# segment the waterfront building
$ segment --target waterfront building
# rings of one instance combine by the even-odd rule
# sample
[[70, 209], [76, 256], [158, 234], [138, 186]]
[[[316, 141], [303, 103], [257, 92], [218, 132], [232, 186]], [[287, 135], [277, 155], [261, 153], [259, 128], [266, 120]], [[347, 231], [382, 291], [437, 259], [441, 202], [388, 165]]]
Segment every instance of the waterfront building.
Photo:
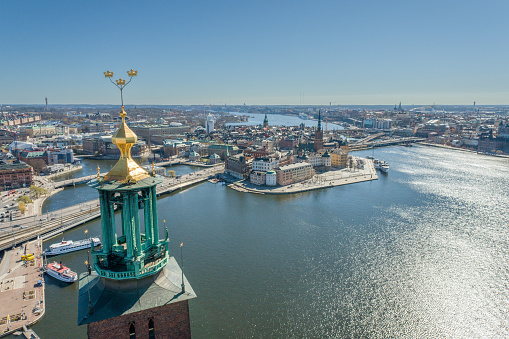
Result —
[[265, 185], [266, 183], [266, 172], [264, 171], [257, 171], [253, 170], [250, 174], [250, 183], [254, 185]]
[[200, 161], [200, 157], [201, 158], [200, 154], [194, 151], [190, 152], [189, 156], [189, 160], [191, 161], [195, 161], [196, 162]]
[[29, 187], [32, 183], [32, 168], [24, 162], [18, 160], [14, 160], [2, 159], [0, 162], [0, 188], [3, 190], [7, 190], [19, 188], [24, 187]]
[[221, 160], [220, 156], [215, 153], [210, 156], [209, 156], [208, 160], [209, 158], [209, 164], [212, 165], [219, 163]]
[[214, 126], [214, 119], [212, 115], [212, 114], [209, 113], [206, 120], [206, 133], [209, 134], [215, 131]]
[[225, 164], [225, 172], [230, 175], [237, 178], [242, 179], [247, 179], [251, 170], [252, 159], [241, 153], [242, 154], [233, 155], [228, 157]]
[[328, 151], [326, 151], [322, 156], [322, 165], [324, 166], [325, 170], [326, 171], [330, 171], [332, 166], [332, 161], [331, 157]]
[[348, 157], [349, 147], [347, 146], [342, 146], [339, 148], [333, 149], [325, 151], [323, 154], [326, 152], [330, 155], [331, 159], [331, 167], [335, 168], [342, 169], [347, 167]]
[[312, 165], [308, 163], [297, 163], [289, 165], [282, 166], [275, 169], [277, 176], [277, 185], [284, 186], [310, 179], [314, 176], [315, 172]]
[[[166, 229], [164, 238], [160, 239], [157, 206], [156, 186], [164, 180], [153, 172], [149, 173], [138, 165], [131, 157], [130, 151], [137, 141], [137, 136], [125, 123], [126, 114], [122, 105], [121, 115], [122, 121], [120, 127], [111, 139], [120, 150], [120, 159], [104, 177], [100, 177], [99, 170], [97, 179], [90, 182], [89, 186], [98, 190], [101, 211], [102, 249], [91, 251], [92, 263], [88, 273], [80, 274], [78, 312], [78, 325], [87, 325], [88, 338], [191, 338], [188, 300], [196, 296], [175, 259], [169, 256], [169, 237]], [[115, 219], [121, 217], [121, 227], [118, 235]], [[143, 226], [145, 233], [141, 231], [140, 216], [144, 219]]]
[[277, 184], [277, 173], [273, 170], [271, 170], [266, 172], [266, 186], [276, 186]]
[[260, 158], [255, 158], [252, 163], [252, 170], [255, 171], [261, 171], [265, 172], [270, 170], [279, 166], [279, 159], [274, 157], [262, 157]]
[[74, 163], [74, 154], [72, 149], [68, 148], [63, 149], [61, 148], [51, 148], [47, 149], [47, 158], [48, 156], [47, 163], [48, 165], [57, 164], [65, 164]]

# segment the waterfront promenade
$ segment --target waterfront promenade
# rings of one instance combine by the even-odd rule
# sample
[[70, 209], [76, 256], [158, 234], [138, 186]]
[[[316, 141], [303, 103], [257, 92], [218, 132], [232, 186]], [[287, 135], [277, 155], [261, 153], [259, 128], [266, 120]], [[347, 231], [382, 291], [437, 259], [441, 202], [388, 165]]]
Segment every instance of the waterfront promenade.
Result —
[[229, 185], [228, 187], [241, 192], [260, 194], [291, 194], [315, 190], [350, 184], [373, 180], [377, 180], [378, 176], [374, 167], [373, 160], [362, 158], [364, 164], [364, 168], [350, 168], [338, 170], [335, 170], [315, 175], [312, 179], [286, 186], [279, 186], [273, 187], [253, 185], [247, 181], [239, 181]]
[[[71, 206], [42, 215], [34, 215], [8, 222], [4, 222], [0, 224], [0, 250], [6, 249], [23, 242], [35, 238], [39, 235], [45, 238], [51, 237], [64, 231], [100, 217], [100, 211], [98, 198], [88, 202]], [[178, 178], [165, 177], [163, 183], [157, 187], [156, 191], [158, 196], [168, 194], [205, 181], [211, 176], [224, 171], [224, 164], [220, 164], [187, 174]]]
[[[5, 252], [4, 257], [0, 265], [0, 303], [2, 306], [0, 312], [0, 336], [15, 332], [24, 326], [28, 327], [36, 322], [44, 315], [45, 309], [44, 280], [42, 275], [43, 259], [41, 254], [42, 248], [42, 240], [39, 239], [17, 247]], [[26, 263], [20, 259], [25, 252], [26, 246], [26, 254], [34, 254], [34, 261]], [[41, 283], [37, 283], [40, 279]]]

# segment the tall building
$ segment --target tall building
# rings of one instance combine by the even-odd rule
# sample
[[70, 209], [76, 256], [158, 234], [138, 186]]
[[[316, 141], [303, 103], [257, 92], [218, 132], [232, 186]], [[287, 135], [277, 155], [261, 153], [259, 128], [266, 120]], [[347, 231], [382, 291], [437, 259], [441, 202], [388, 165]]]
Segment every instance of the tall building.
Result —
[[268, 122], [267, 113], [265, 113], [265, 117], [263, 123], [263, 127], [266, 128], [268, 127]]
[[318, 124], [317, 129], [315, 133], [314, 148], [315, 151], [317, 151], [323, 148], [323, 132], [321, 126], [321, 113], [319, 109], [319, 113]]
[[[169, 241], [167, 229], [161, 240], [158, 223], [156, 186], [164, 180], [155, 174], [153, 168], [151, 175], [131, 158], [131, 149], [137, 141], [137, 136], [127, 125], [125, 121], [126, 113], [123, 106], [120, 115], [122, 119], [121, 125], [111, 139], [120, 151], [120, 158], [113, 168], [103, 177], [99, 176], [88, 185], [98, 190], [101, 210], [102, 246], [101, 250], [91, 250], [92, 262], [88, 272], [80, 275], [79, 286], [78, 325], [87, 325], [88, 338], [187, 338], [191, 337], [188, 300], [196, 296], [175, 259], [169, 256]], [[117, 230], [116, 219], [120, 217], [121, 225]], [[141, 216], [144, 221], [143, 231], [140, 225]]]
[[207, 134], [209, 134], [215, 131], [214, 126], [214, 119], [212, 115], [212, 114], [209, 113], [207, 117], [206, 124], [206, 130]]

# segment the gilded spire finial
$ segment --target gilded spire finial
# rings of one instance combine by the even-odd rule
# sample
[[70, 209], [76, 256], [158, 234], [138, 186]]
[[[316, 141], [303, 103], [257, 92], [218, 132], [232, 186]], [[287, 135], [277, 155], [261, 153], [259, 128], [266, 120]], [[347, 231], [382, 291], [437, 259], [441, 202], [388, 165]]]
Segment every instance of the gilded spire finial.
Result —
[[97, 167], [97, 180], [100, 180], [100, 168], [98, 164]]
[[131, 149], [137, 141], [137, 136], [127, 125], [125, 119], [127, 115], [124, 108], [123, 101], [123, 90], [131, 81], [133, 76], [137, 76], [137, 72], [132, 69], [128, 73], [130, 80], [127, 82], [121, 78], [114, 83], [111, 79], [113, 73], [109, 71], [105, 73], [105, 77], [109, 78], [110, 82], [120, 89], [121, 95], [121, 107], [120, 116], [122, 120], [118, 130], [113, 134], [111, 140], [120, 150], [120, 158], [113, 168], [107, 173], [103, 180], [104, 181], [109, 181], [113, 180], [127, 184], [133, 184], [142, 179], [148, 178], [150, 174], [136, 163], [131, 156]]
[[152, 176], [155, 176], [155, 165], [153, 160], [152, 163]]

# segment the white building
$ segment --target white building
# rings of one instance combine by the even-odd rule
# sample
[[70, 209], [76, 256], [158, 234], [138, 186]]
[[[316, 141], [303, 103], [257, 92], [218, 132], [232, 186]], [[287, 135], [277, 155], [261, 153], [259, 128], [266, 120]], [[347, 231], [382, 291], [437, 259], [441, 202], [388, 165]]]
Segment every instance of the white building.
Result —
[[269, 186], [276, 186], [277, 182], [277, 173], [273, 170], [271, 170], [266, 172], [266, 185]]
[[213, 132], [214, 132], [214, 119], [212, 115], [212, 114], [209, 113], [207, 117], [206, 124], [206, 132], [209, 134]]
[[279, 166], [279, 159], [266, 157], [261, 157], [263, 158], [256, 158], [252, 163], [252, 170], [255, 171], [259, 171], [266, 172], [270, 170]]

